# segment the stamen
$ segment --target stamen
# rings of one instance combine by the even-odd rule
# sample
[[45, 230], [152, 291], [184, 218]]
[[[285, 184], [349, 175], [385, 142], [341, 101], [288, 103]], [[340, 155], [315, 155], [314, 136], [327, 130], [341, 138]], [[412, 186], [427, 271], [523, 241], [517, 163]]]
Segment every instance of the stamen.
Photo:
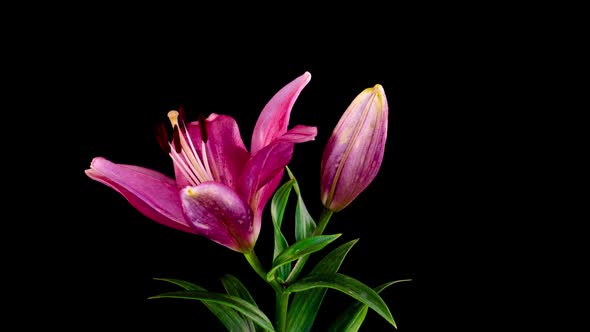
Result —
[[171, 152], [170, 155], [178, 169], [182, 172], [185, 177], [190, 181], [192, 185], [196, 185], [202, 182], [198, 178], [198, 177], [195, 173], [191, 171], [191, 167], [187, 165], [178, 153], [175, 153]]
[[200, 128], [201, 133], [201, 137], [204, 143], [207, 143], [208, 138], [206, 128], [205, 118], [201, 113], [198, 118], [198, 121]]
[[183, 106], [179, 106], [178, 111], [179, 122], [182, 124], [186, 123], [186, 114]]
[[167, 132], [165, 128], [163, 123], [161, 123], [160, 126], [156, 127], [156, 139], [160, 147], [166, 154], [170, 153], [170, 146], [169, 144]]
[[206, 157], [205, 152], [206, 151], [202, 150], [202, 153], [205, 157], [202, 163], [202, 161], [201, 161], [193, 143], [189, 136], [188, 131], [185, 126], [184, 131], [189, 139], [188, 140], [189, 145], [190, 147], [190, 151], [192, 154], [194, 162], [198, 165], [197, 169], [201, 170], [205, 169], [205, 174], [201, 175], [205, 178], [212, 179], [211, 173], [208, 169], [207, 165], [205, 164], [204, 166], [204, 162], [206, 162]]
[[173, 130], [173, 143], [176, 153], [180, 153], [182, 150], [181, 140], [178, 126], [176, 125]]
[[212, 174], [207, 155], [206, 144], [208, 140], [208, 135], [206, 127], [206, 119], [201, 113], [198, 118], [198, 122], [200, 127], [201, 137], [202, 140], [201, 147], [203, 163], [205, 167], [207, 174], [208, 174], [213, 178], [217, 179], [217, 177]]
[[[205, 147], [203, 142], [202, 161], [197, 152], [189, 135], [188, 130], [182, 118], [178, 119], [182, 114], [175, 110], [168, 111], [168, 116], [173, 128], [173, 138], [172, 143], [174, 146], [174, 151], [177, 153], [171, 153], [172, 158], [179, 166], [186, 177], [190, 177], [196, 184], [214, 179], [207, 159]], [[204, 116], [202, 122], [204, 125]]]
[[209, 174], [213, 180], [214, 179], [219, 180], [216, 173], [216, 175], [215, 177], [211, 171], [206, 151], [206, 147], [207, 148], [204, 141], [202, 141], [201, 144], [201, 149], [202, 153], [203, 163], [205, 167], [207, 174]]

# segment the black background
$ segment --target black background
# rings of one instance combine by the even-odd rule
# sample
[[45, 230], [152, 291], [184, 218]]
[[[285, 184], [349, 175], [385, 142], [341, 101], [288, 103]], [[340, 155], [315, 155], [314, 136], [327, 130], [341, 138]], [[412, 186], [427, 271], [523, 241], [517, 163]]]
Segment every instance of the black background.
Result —
[[[382, 293], [401, 331], [440, 330], [459, 325], [479, 314], [456, 286], [480, 273], [472, 262], [485, 259], [485, 254], [474, 254], [474, 248], [487, 239], [478, 228], [495, 217], [491, 209], [478, 209], [485, 201], [481, 188], [494, 181], [497, 173], [483, 172], [479, 167], [494, 168], [493, 161], [481, 157], [490, 138], [483, 135], [495, 118], [489, 110], [493, 98], [479, 96], [485, 87], [480, 77], [490, 77], [499, 64], [486, 59], [497, 50], [480, 41], [489, 40], [488, 31], [470, 31], [473, 22], [457, 22], [436, 8], [398, 8], [394, 10], [364, 9], [358, 13], [259, 17], [222, 15], [213, 23], [205, 22], [206, 12], [180, 17], [175, 13], [97, 12], [76, 15], [46, 31], [39, 30], [28, 57], [32, 80], [40, 106], [36, 108], [47, 147], [36, 154], [55, 167], [53, 192], [44, 200], [53, 202], [47, 210], [58, 222], [41, 222], [39, 236], [44, 247], [33, 255], [41, 263], [32, 265], [32, 278], [50, 280], [52, 296], [60, 297], [60, 304], [47, 304], [48, 310], [57, 309], [47, 320], [66, 327], [94, 326], [102, 328], [122, 327], [135, 328], [165, 326], [168, 331], [192, 330], [221, 331], [223, 327], [200, 303], [180, 300], [146, 300], [150, 296], [175, 288], [152, 279], [158, 277], [186, 279], [214, 291], [223, 291], [218, 278], [227, 273], [237, 276], [250, 288], [263, 311], [274, 318], [273, 291], [256, 276], [242, 256], [203, 238], [169, 229], [142, 216], [117, 193], [83, 174], [93, 157], [102, 156], [114, 162], [144, 166], [172, 175], [170, 159], [160, 150], [154, 136], [155, 126], [167, 121], [166, 113], [183, 105], [190, 120], [214, 112], [235, 117], [247, 147], [257, 117], [268, 100], [283, 86], [308, 70], [313, 76], [295, 103], [290, 123], [318, 126], [317, 140], [297, 145], [290, 167], [299, 181], [309, 210], [316, 219], [321, 209], [319, 198], [319, 169], [323, 147], [340, 116], [359, 92], [378, 83], [383, 86], [390, 106], [388, 139], [382, 168], [374, 182], [349, 207], [334, 216], [325, 233], [343, 233], [337, 244], [359, 237], [340, 270], [373, 287], [390, 280], [410, 278], [414, 281], [393, 286]], [[325, 299], [316, 330], [320, 331], [352, 300], [332, 290]], [[270, 264], [272, 249], [271, 224], [267, 210], [256, 250], [264, 265]], [[363, 329], [369, 331], [392, 330], [382, 318], [370, 310]], [[483, 295], [476, 284], [467, 298]], [[473, 255], [477, 258], [462, 261], [464, 255]], [[286, 218], [287, 236], [293, 238]]]
[[[359, 92], [378, 83], [383, 85], [391, 107], [389, 135], [385, 158], [379, 175], [367, 191], [348, 208], [334, 216], [327, 233], [343, 232], [340, 244], [355, 238], [360, 239], [341, 270], [373, 286], [395, 279], [411, 278], [415, 281], [393, 287], [383, 294], [403, 331], [416, 325], [420, 310], [419, 293], [424, 262], [419, 254], [430, 219], [436, 208], [427, 202], [434, 200], [431, 166], [425, 159], [423, 122], [427, 111], [414, 104], [420, 102], [413, 70], [395, 63], [405, 61], [400, 56], [381, 54], [367, 55], [349, 60], [268, 56], [253, 62], [240, 59], [219, 62], [206, 56], [191, 60], [183, 58], [179, 64], [174, 56], [162, 58], [155, 68], [135, 68], [134, 57], [115, 57], [116, 68], [127, 67], [128, 72], [110, 72], [110, 68], [96, 70], [97, 79], [110, 81], [103, 91], [93, 91], [90, 97], [93, 102], [84, 107], [85, 139], [80, 141], [79, 179], [84, 210], [89, 212], [90, 236], [81, 238], [80, 249], [86, 251], [80, 274], [100, 285], [94, 301], [106, 304], [102, 312], [87, 312], [88, 319], [121, 324], [142, 324], [166, 323], [172, 331], [186, 326], [219, 325], [201, 304], [178, 300], [145, 300], [148, 296], [176, 288], [151, 280], [155, 277], [172, 277], [192, 281], [212, 290], [222, 291], [218, 278], [227, 272], [244, 279], [269, 316], [273, 315], [273, 292], [268, 286], [260, 282], [243, 257], [203, 238], [166, 228], [143, 217], [114, 191], [85, 177], [83, 171], [93, 156], [103, 156], [115, 162], [140, 165], [171, 174], [171, 162], [156, 144], [153, 130], [159, 122], [166, 122], [167, 111], [184, 105], [189, 119], [215, 112], [235, 116], [247, 146], [258, 114], [275, 92], [305, 71], [312, 73], [311, 81], [301, 94], [293, 109], [291, 124], [305, 124], [319, 127], [316, 141], [298, 145], [290, 167], [299, 179], [307, 204], [315, 217], [319, 216], [319, 166], [323, 147], [341, 114]], [[257, 250], [261, 260], [268, 266], [272, 252], [272, 232], [268, 211], [265, 216]], [[353, 303], [345, 296], [331, 291], [326, 299], [317, 330], [335, 314], [347, 303]], [[387, 327], [387, 322], [372, 312], [366, 322], [370, 330]], [[293, 240], [292, 225], [286, 231]], [[292, 211], [286, 220], [292, 223]]]

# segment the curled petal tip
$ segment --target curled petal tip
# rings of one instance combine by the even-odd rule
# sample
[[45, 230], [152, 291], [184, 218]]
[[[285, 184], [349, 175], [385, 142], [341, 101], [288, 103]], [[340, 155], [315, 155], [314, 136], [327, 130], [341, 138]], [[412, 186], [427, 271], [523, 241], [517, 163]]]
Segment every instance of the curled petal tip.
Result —
[[90, 166], [89, 166], [91, 169], [96, 167], [98, 164], [103, 163], [106, 159], [102, 157], [94, 157], [91, 161]]
[[252, 137], [251, 148], [251, 153], [255, 154], [276, 139], [287, 132], [288, 125], [291, 111], [296, 100], [303, 89], [307, 85], [311, 79], [311, 74], [307, 71], [290, 82], [278, 91], [264, 107], [256, 123]]

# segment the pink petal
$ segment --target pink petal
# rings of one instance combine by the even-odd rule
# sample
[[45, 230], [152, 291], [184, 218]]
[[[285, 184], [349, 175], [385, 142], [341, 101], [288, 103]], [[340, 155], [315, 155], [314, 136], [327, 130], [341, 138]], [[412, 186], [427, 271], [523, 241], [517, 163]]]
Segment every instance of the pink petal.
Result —
[[243, 197], [254, 209], [255, 214], [263, 209], [268, 200], [272, 195], [280, 182], [284, 168], [290, 161], [292, 157], [294, 144], [313, 140], [317, 134], [317, 128], [300, 125], [298, 125], [281, 136], [273, 142], [265, 147], [249, 160], [242, 171], [238, 188]]
[[258, 191], [253, 199], [254, 221], [254, 230], [255, 238], [257, 238], [260, 232], [262, 215], [266, 204], [273, 195], [275, 191], [281, 182], [283, 175], [284, 171], [281, 171], [272, 179]]
[[278, 140], [265, 147], [249, 160], [242, 171], [238, 185], [239, 194], [254, 208], [257, 206], [256, 201], [256, 194], [258, 190], [278, 175], [289, 162], [293, 153], [294, 143], [286, 141]]
[[190, 185], [189, 181], [183, 172], [181, 171], [179, 166], [175, 163], [174, 164], [174, 169], [176, 181], [176, 185], [178, 189], [183, 188]]
[[[254, 210], [254, 231], [257, 237], [259, 233], [261, 221], [262, 213], [267, 202], [272, 196], [282, 180], [283, 172], [283, 167], [280, 172], [276, 175], [256, 192], [254, 196], [250, 200]], [[300, 125], [298, 125], [279, 138], [280, 141], [285, 141], [295, 143], [300, 143], [312, 140], [314, 140], [317, 133], [317, 128]]]
[[111, 162], [104, 158], [98, 157], [93, 159], [91, 164], [91, 168], [85, 171], [89, 177], [114, 189], [120, 193], [139, 211], [147, 217], [155, 221], [170, 227], [187, 232], [194, 233], [185, 220], [181, 208], [178, 190], [175, 184], [175, 181], [158, 172], [144, 168], [136, 166], [116, 164]]
[[254, 128], [251, 145], [251, 154], [255, 154], [278, 137], [284, 134], [287, 130], [291, 110], [296, 100], [303, 88], [307, 85], [311, 78], [310, 72], [306, 72], [285, 86], [273, 96], [263, 109]]
[[239, 252], [243, 252], [248, 250], [253, 247], [255, 240], [253, 236], [253, 226], [252, 213], [248, 205], [240, 198], [236, 192], [227, 186], [216, 182], [206, 182], [197, 186], [184, 188], [181, 192], [182, 205], [186, 218], [191, 224], [196, 233], [204, 236], [217, 243]]
[[277, 139], [288, 141], [295, 143], [301, 143], [314, 140], [317, 135], [317, 128], [308, 126], [298, 125], [293, 128]]
[[[208, 161], [216, 180], [223, 183], [231, 188], [235, 188], [240, 174], [240, 171], [246, 163], [250, 157], [241, 137], [237, 123], [232, 117], [224, 115], [218, 115], [213, 113], [206, 119], [205, 123], [207, 134], [206, 148]], [[202, 156], [202, 147], [201, 128], [198, 120], [188, 124], [188, 131], [193, 143], [200, 156]]]

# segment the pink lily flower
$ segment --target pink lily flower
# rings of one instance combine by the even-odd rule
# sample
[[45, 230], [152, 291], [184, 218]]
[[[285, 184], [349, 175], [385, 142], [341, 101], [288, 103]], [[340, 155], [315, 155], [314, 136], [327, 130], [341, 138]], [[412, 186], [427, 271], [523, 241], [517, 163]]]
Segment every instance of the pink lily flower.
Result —
[[102, 157], [93, 158], [90, 169], [85, 171], [89, 177], [114, 189], [124, 196], [137, 210], [147, 217], [166, 226], [207, 237], [211, 240], [238, 252], [247, 252], [253, 248], [260, 232], [262, 211], [281, 180], [284, 168], [291, 160], [294, 144], [313, 140], [318, 132], [315, 127], [299, 125], [287, 130], [291, 110], [299, 94], [311, 79], [310, 73], [306, 72], [276, 93], [263, 109], [254, 128], [250, 152], [245, 147], [236, 122], [232, 117], [213, 113], [206, 118], [186, 124], [177, 111], [169, 111], [168, 116], [173, 128], [173, 138], [170, 143], [164, 136], [164, 146], [170, 154], [175, 169], [175, 180], [156, 171], [137, 166], [115, 164]]
[[328, 141], [323, 153], [321, 167], [321, 199], [324, 206], [330, 210], [336, 212], [342, 210], [348, 205], [370, 184], [377, 174], [383, 160], [388, 124], [388, 105], [384, 90], [381, 85], [377, 84], [372, 88], [365, 89], [355, 98], [342, 116]]

